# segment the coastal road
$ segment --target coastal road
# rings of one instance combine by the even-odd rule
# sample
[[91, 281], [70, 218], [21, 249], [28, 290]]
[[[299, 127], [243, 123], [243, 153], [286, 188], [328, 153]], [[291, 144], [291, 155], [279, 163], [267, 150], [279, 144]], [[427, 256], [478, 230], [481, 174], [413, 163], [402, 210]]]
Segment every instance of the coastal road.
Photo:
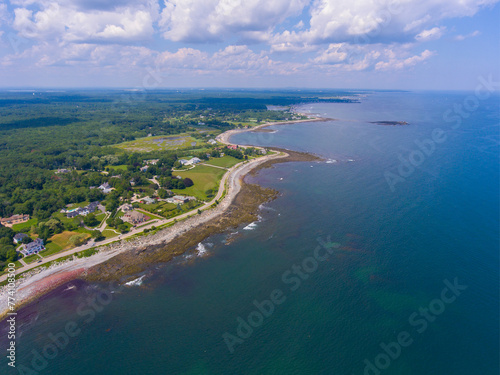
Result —
[[[287, 156], [285, 155], [275, 154], [239, 163], [229, 169], [223, 176], [219, 184], [219, 188], [216, 196], [209, 202], [195, 209], [178, 216], [168, 219], [159, 220], [144, 226], [132, 230], [125, 234], [102, 241], [96, 243], [92, 238], [88, 243], [78, 247], [43, 258], [41, 262], [32, 263], [21, 267], [16, 270], [16, 274], [22, 273], [56, 260], [60, 258], [70, 256], [82, 251], [98, 246], [102, 246], [131, 237], [141, 232], [145, 229], [149, 229], [153, 226], [157, 227], [185, 219], [190, 216], [197, 215], [198, 210], [202, 211], [210, 208], [216, 201], [220, 202], [225, 190], [226, 181], [228, 184], [228, 192], [238, 192], [241, 186], [240, 178], [253, 168], [254, 164], [259, 164], [270, 159]], [[0, 282], [4, 281], [7, 277], [7, 273], [0, 277]], [[235, 194], [229, 197], [230, 201], [234, 198]]]

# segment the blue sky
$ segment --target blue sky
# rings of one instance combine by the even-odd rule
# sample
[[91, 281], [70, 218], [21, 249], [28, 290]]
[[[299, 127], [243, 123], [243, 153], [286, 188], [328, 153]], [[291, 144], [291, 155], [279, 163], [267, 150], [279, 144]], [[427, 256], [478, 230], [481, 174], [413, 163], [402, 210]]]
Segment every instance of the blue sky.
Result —
[[9, 0], [0, 3], [0, 87], [128, 87], [149, 89], [167, 87], [280, 87], [474, 90], [480, 76], [491, 76], [500, 81], [500, 0], [112, 0]]

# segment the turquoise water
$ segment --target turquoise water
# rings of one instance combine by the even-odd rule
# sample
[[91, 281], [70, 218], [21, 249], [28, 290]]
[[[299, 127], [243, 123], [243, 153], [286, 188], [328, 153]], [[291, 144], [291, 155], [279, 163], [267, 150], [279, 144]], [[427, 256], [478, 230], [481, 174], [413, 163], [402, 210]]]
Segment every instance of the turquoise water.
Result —
[[[18, 325], [17, 372], [7, 368], [5, 358], [0, 361], [2, 372], [52, 374], [332, 374], [497, 374], [499, 370], [499, 231], [499, 96], [477, 101], [478, 107], [459, 116], [446, 112], [467, 101], [471, 110], [470, 93], [374, 93], [362, 98], [361, 104], [320, 104], [303, 106], [304, 110], [338, 119], [338, 121], [276, 126], [275, 133], [245, 133], [231, 139], [235, 143], [277, 146], [320, 154], [328, 162], [280, 164], [247, 180], [278, 189], [283, 195], [262, 207], [260, 221], [238, 230], [237, 239], [229, 245], [223, 244], [230, 233], [209, 238], [197, 249], [167, 265], [152, 270], [135, 286], [90, 285], [77, 281], [70, 290], [67, 285], [20, 313]], [[368, 121], [407, 121], [410, 126], [380, 126]], [[3, 322], [1, 342], [4, 347], [5, 326]], [[265, 311], [259, 314], [254, 301]]]

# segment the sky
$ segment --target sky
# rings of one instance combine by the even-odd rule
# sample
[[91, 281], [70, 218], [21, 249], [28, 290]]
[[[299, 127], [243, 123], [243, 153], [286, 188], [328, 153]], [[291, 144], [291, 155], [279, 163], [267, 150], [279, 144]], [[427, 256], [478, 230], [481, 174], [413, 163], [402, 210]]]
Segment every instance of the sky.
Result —
[[500, 82], [500, 0], [112, 0], [0, 0], [0, 88], [31, 88], [112, 87], [146, 89], [188, 87], [396, 89], [474, 90], [480, 77], [491, 77]]

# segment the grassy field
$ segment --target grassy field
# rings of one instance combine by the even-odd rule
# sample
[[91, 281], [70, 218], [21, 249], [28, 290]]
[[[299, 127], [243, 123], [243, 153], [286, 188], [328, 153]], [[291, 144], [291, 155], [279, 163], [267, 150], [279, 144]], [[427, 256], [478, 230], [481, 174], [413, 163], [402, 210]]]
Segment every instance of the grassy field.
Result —
[[176, 189], [172, 190], [175, 194], [193, 196], [201, 200], [205, 201], [209, 199], [206, 194], [206, 190], [212, 189], [215, 195], [218, 189], [220, 180], [226, 171], [222, 169], [202, 165], [198, 165], [191, 170], [184, 172], [177, 172], [175, 173], [183, 178], [189, 178], [193, 181], [194, 185], [188, 188], [180, 190]]
[[187, 134], [176, 134], [178, 135], [162, 136], [158, 136], [142, 138], [132, 141], [121, 143], [113, 146], [130, 152], [144, 152], [159, 151], [180, 149], [199, 145], [203, 143]]
[[203, 163], [207, 164], [226, 168], [229, 168], [242, 161], [242, 160], [234, 158], [234, 157], [226, 155], [226, 156], [219, 158], [211, 158], [207, 161]]
[[24, 231], [22, 230], [28, 229], [28, 230], [30, 229], [32, 225], [36, 226], [38, 222], [38, 219], [34, 218], [23, 223], [15, 224], [12, 227], [13, 230], [17, 232]]
[[126, 171], [128, 166], [126, 165], [112, 165], [105, 168], [108, 169], [113, 169], [117, 171]]
[[86, 239], [90, 238], [90, 234], [86, 233], [73, 232], [67, 231], [62, 232], [51, 237], [45, 246], [47, 249], [39, 253], [43, 256], [48, 256], [56, 253], [62, 251], [72, 248], [73, 244], [69, 240], [72, 236], [84, 234]]

